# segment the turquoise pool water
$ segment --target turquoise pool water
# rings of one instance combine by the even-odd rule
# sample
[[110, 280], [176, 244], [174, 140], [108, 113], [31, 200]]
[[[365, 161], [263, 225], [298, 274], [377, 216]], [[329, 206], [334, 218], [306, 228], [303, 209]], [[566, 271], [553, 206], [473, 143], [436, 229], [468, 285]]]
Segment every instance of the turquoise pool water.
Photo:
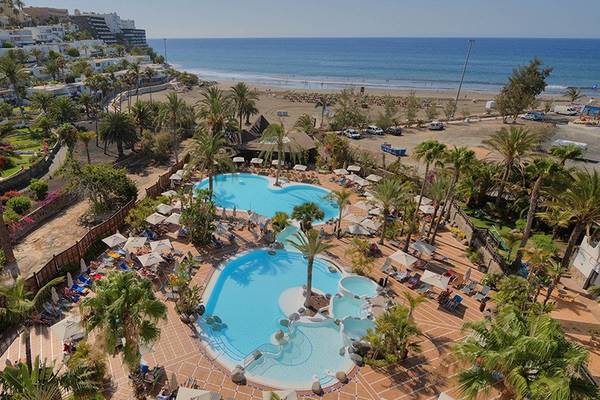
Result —
[[361, 319], [349, 318], [343, 321], [343, 331], [346, 336], [347, 337], [352, 340], [360, 340], [366, 335], [368, 330], [374, 328], [376, 324], [372, 321], [367, 319]]
[[[323, 221], [338, 217], [339, 210], [336, 204], [325, 199], [329, 191], [317, 186], [302, 184], [290, 184], [280, 188], [272, 187], [270, 179], [263, 176], [244, 173], [218, 175], [213, 178], [215, 203], [219, 206], [227, 209], [250, 210], [270, 218], [274, 216], [276, 212], [281, 211], [291, 214], [294, 207], [306, 202], [313, 202], [319, 205], [325, 215]], [[208, 178], [194, 185], [196, 189], [208, 189]]]
[[332, 299], [331, 308], [332, 315], [335, 319], [342, 320], [348, 317], [359, 318], [365, 318], [369, 312], [366, 309], [367, 304], [365, 300], [346, 294], [347, 295], [336, 296]]
[[342, 279], [340, 285], [344, 290], [352, 294], [360, 297], [364, 297], [371, 298], [377, 296], [377, 290], [378, 286], [375, 282], [368, 278], [360, 276], [350, 276]]

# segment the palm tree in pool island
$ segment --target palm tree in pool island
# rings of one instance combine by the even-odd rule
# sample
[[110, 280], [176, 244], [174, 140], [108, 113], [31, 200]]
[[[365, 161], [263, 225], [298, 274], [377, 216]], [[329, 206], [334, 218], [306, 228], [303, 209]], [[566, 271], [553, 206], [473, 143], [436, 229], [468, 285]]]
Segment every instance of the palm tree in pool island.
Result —
[[322, 220], [324, 217], [324, 212], [316, 203], [308, 202], [294, 207], [292, 214], [292, 218], [300, 221], [300, 226], [302, 231], [307, 232], [312, 229], [312, 223], [316, 220]]
[[336, 228], [336, 233], [338, 240], [341, 236], [341, 222], [343, 214], [343, 210], [345, 206], [350, 204], [351, 192], [345, 189], [340, 190], [331, 192], [327, 197], [328, 200], [334, 201], [337, 205], [339, 209], [339, 213]]
[[315, 257], [331, 248], [332, 245], [322, 240], [321, 236], [319, 231], [312, 229], [305, 233], [299, 232], [295, 234], [293, 239], [288, 240], [289, 243], [306, 257], [307, 261], [307, 273], [306, 296], [304, 306], [309, 309], [310, 306], [310, 300], [312, 296], [312, 280], [314, 263]]
[[210, 133], [205, 127], [201, 127], [197, 130], [193, 140], [190, 161], [187, 169], [192, 172], [195, 168], [199, 168], [208, 175], [209, 191], [212, 198], [214, 176], [220, 171], [230, 167], [231, 161], [228, 152], [229, 147], [226, 139], [222, 133]]

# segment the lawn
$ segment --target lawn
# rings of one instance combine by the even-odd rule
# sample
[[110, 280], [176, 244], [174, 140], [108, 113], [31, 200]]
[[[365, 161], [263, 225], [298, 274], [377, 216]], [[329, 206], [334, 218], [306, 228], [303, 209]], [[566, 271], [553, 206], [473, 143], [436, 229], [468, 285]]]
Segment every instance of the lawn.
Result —
[[[31, 131], [25, 128], [26, 129], [18, 129], [2, 138], [2, 141], [11, 145], [15, 151], [24, 152], [39, 152], [43, 150], [44, 146], [44, 139], [39, 131]], [[9, 176], [19, 171], [21, 167], [26, 168], [37, 158], [27, 154], [23, 154], [19, 156], [9, 157], [14, 161], [15, 166], [9, 169], [0, 171], [0, 176], [5, 177]], [[54, 140], [48, 142], [48, 147], [52, 147]]]

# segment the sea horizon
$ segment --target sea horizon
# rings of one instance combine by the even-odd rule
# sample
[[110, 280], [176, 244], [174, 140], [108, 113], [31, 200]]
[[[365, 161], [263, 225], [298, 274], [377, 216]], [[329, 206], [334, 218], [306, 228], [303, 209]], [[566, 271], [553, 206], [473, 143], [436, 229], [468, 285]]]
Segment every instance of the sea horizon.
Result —
[[[544, 38], [478, 37], [295, 37], [249, 38], [167, 38], [167, 61], [176, 68], [197, 74], [204, 80], [225, 81], [244, 81], [259, 85], [301, 89], [340, 89], [346, 87], [361, 87], [397, 90], [455, 90], [458, 86], [467, 53], [469, 39], [475, 41], [467, 69], [463, 87], [465, 91], [498, 92], [514, 68], [536, 57], [555, 69], [548, 80], [547, 94], [557, 94], [569, 87], [577, 87], [590, 96], [598, 96], [597, 89], [600, 79], [600, 38]], [[148, 39], [149, 43], [159, 55], [164, 53], [164, 39]]]

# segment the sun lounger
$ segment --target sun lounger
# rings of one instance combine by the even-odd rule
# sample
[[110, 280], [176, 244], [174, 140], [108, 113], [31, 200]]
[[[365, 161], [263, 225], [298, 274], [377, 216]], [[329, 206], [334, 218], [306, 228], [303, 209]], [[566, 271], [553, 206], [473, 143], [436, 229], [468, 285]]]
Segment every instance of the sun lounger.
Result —
[[396, 276], [394, 277], [397, 281], [401, 283], [406, 282], [409, 278], [410, 280], [410, 275], [411, 271], [410, 270], [406, 270], [396, 274]]
[[408, 280], [407, 286], [412, 289], [414, 289], [418, 286], [420, 282], [421, 274], [416, 274]]
[[486, 298], [490, 291], [490, 287], [486, 286], [483, 286], [482, 290], [477, 293], [474, 297], [475, 300], [481, 301]]
[[418, 292], [424, 295], [428, 294], [429, 292], [432, 287], [430, 284], [426, 283], [425, 282], [422, 286], [417, 289], [417, 293]]
[[463, 285], [463, 286], [460, 290], [464, 293], [468, 295], [472, 294], [474, 292], [475, 284], [475, 283], [471, 281], [467, 283]]
[[458, 305], [462, 303], [463, 299], [460, 295], [456, 295], [451, 299], [450, 299], [441, 305], [445, 308], [450, 311], [455, 311], [458, 306]]

